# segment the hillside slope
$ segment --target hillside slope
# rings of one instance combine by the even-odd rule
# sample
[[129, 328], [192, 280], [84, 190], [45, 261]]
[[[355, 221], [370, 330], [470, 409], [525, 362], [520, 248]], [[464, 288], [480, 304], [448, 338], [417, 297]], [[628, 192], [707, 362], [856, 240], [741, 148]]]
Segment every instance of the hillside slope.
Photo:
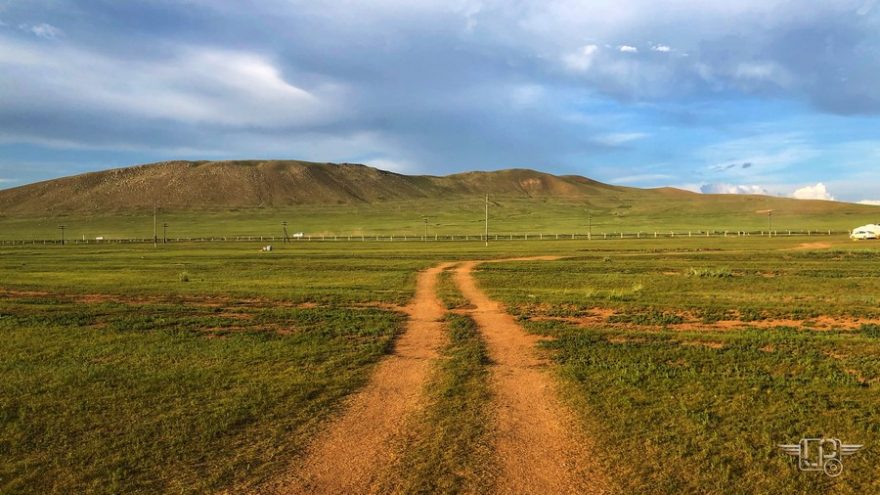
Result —
[[830, 201], [809, 201], [758, 195], [704, 195], [672, 188], [642, 189], [609, 185], [578, 176], [556, 176], [532, 170], [517, 169], [438, 176], [407, 176], [362, 165], [317, 163], [294, 161], [176, 161], [96, 172], [0, 190], [0, 239], [51, 239], [59, 236], [58, 225], [65, 225], [70, 238], [152, 237], [154, 205], [159, 208], [159, 224], [169, 223], [169, 236], [273, 235], [285, 221], [292, 231], [334, 235], [392, 234], [399, 235], [450, 234], [478, 234], [484, 231], [484, 194], [490, 194], [490, 227], [493, 232], [617, 232], [765, 230], [771, 226], [775, 230], [848, 230], [863, 224], [880, 220], [880, 207]]
[[56, 179], [0, 191], [0, 214], [30, 215], [145, 211], [156, 205], [166, 210], [193, 210], [258, 207], [277, 208], [296, 205], [362, 204], [402, 200], [439, 199], [455, 196], [482, 194], [522, 197], [578, 198], [619, 193], [627, 190], [575, 176], [560, 177], [530, 170], [506, 170], [495, 172], [472, 172], [441, 177], [404, 175], [355, 164], [335, 164], [294, 161], [242, 161], [200, 162], [176, 161], [109, 170]]

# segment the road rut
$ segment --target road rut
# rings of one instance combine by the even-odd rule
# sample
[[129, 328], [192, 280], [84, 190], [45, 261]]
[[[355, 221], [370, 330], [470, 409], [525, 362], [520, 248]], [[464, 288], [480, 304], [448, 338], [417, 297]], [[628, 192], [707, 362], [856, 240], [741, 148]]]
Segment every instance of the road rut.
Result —
[[437, 276], [449, 265], [440, 265], [419, 273], [414, 300], [405, 308], [410, 317], [405, 331], [397, 340], [392, 354], [380, 362], [366, 387], [350, 399], [343, 412], [326, 430], [319, 434], [308, 450], [303, 460], [286, 475], [260, 492], [281, 495], [318, 494], [353, 494], [376, 493], [387, 470], [394, 469], [397, 454], [392, 444], [405, 434], [407, 419], [426, 406], [424, 389], [434, 360], [438, 358], [440, 350], [447, 341], [441, 320], [447, 311], [436, 295]]
[[[538, 356], [536, 348], [538, 337], [528, 334], [503, 308], [501, 304], [490, 299], [478, 286], [471, 272], [480, 261], [463, 262], [456, 270], [455, 280], [463, 295], [475, 307], [470, 312], [484, 336], [493, 366], [492, 379], [497, 411], [496, 453], [501, 471], [495, 492], [501, 494], [592, 494], [607, 493], [607, 484], [599, 468], [588, 461], [592, 445], [582, 433], [572, 413], [559, 402], [555, 379], [547, 373], [545, 360]], [[532, 259], [553, 259], [545, 257]]]

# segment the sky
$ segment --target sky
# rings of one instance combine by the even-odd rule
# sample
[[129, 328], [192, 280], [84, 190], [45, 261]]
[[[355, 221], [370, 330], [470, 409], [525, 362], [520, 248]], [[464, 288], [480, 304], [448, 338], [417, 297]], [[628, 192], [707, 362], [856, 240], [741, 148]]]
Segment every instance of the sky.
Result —
[[401, 173], [442, 175], [473, 170], [529, 168], [557, 174], [575, 174], [614, 184], [642, 187], [673, 186], [706, 193], [767, 194], [813, 199], [880, 203], [880, 0], [504, 0], [246, 0], [0, 0], [0, 189], [94, 170], [176, 159], [287, 159], [364, 163]]

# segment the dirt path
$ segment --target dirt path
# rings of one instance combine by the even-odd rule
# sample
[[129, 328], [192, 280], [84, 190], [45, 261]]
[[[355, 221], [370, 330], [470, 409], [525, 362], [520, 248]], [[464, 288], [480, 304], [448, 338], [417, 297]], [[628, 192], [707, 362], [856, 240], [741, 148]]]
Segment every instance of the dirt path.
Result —
[[802, 251], [805, 250], [811, 250], [828, 249], [834, 246], [830, 242], [810, 242], [808, 243], [802, 243], [791, 249], [792, 250]]
[[433, 361], [447, 340], [440, 320], [446, 311], [436, 294], [437, 276], [447, 265], [441, 265], [419, 273], [415, 296], [406, 309], [410, 317], [405, 333], [397, 340], [393, 354], [379, 364], [366, 387], [349, 401], [343, 413], [313, 442], [304, 459], [285, 476], [259, 492], [282, 495], [291, 494], [341, 494], [350, 495], [376, 492], [385, 472], [396, 464], [394, 442], [405, 434], [406, 419], [425, 406], [424, 388]]
[[[538, 338], [527, 333], [503, 309], [501, 304], [490, 299], [478, 287], [471, 272], [479, 262], [464, 262], [456, 270], [455, 280], [462, 293], [476, 308], [470, 312], [483, 333], [493, 365], [493, 386], [497, 407], [497, 426], [496, 453], [501, 471], [496, 492], [503, 494], [581, 494], [606, 493], [607, 484], [598, 467], [589, 463], [590, 443], [581, 433], [573, 414], [559, 403], [555, 381], [545, 370], [545, 361], [538, 357], [535, 348]], [[529, 259], [553, 259], [546, 257]]]

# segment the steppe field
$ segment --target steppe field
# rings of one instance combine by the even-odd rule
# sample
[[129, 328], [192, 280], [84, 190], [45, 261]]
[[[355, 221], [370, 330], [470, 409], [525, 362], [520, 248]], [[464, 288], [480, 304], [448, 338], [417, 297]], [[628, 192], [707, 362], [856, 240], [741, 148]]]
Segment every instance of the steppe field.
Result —
[[[261, 252], [258, 242], [0, 246], [0, 494], [9, 494], [566, 493], [603, 494], [880, 493], [880, 244], [837, 236], [741, 237], [489, 242], [275, 242], [273, 252]], [[795, 459], [778, 448], [806, 437], [833, 437], [865, 448], [844, 460], [840, 477], [798, 470]]]

